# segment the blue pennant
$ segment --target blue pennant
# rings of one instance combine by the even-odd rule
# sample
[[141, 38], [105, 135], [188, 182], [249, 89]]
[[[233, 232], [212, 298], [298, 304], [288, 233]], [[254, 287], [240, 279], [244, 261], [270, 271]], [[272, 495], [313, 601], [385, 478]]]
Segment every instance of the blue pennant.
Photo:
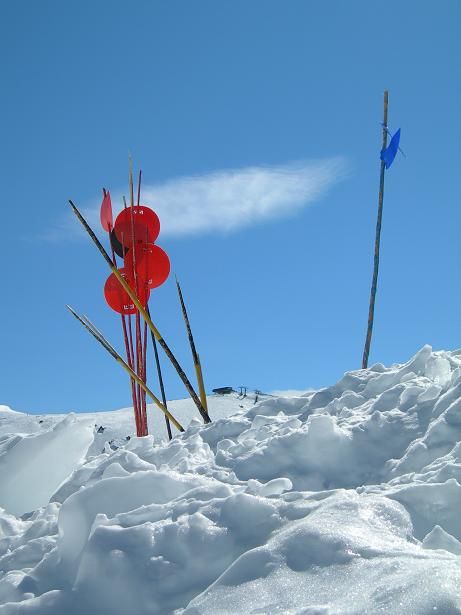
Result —
[[394, 160], [399, 149], [400, 135], [400, 127], [393, 136], [387, 148], [383, 149], [380, 155], [381, 160], [384, 161], [386, 169], [390, 167]]

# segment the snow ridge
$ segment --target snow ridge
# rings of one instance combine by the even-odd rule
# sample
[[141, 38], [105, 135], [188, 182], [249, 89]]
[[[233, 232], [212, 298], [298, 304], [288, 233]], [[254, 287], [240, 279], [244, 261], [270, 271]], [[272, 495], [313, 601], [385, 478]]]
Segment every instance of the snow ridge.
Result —
[[[15, 433], [15, 421], [24, 426], [24, 417], [0, 406], [0, 425], [7, 425], [12, 433], [0, 436], [0, 516], [0, 615], [21, 614], [178, 614], [191, 615], [284, 614], [299, 615], [461, 613], [461, 351], [435, 352], [426, 345], [407, 363], [387, 368], [380, 364], [347, 373], [335, 386], [293, 397], [270, 397], [255, 405], [233, 398], [228, 406], [233, 413], [204, 426], [196, 419], [168, 444], [152, 437], [124, 439], [125, 423], [119, 433], [118, 448], [103, 443], [108, 434], [93, 434], [85, 417], [69, 417], [56, 424], [46, 417], [41, 431], [31, 435]], [[114, 434], [117, 413], [105, 416]], [[57, 470], [56, 458], [65, 460]], [[210, 399], [212, 419], [214, 397]]]

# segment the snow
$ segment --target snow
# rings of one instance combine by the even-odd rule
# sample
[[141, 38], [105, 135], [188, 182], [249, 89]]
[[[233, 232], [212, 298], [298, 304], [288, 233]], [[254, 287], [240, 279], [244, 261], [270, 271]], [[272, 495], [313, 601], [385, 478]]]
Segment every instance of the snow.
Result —
[[70, 415], [45, 433], [23, 436], [17, 435], [0, 440], [0, 496], [2, 505], [14, 514], [21, 514], [46, 505], [53, 494], [60, 485], [69, 475], [77, 464], [83, 461], [93, 438], [92, 430], [89, 422], [77, 422], [74, 415]]
[[131, 409], [104, 413], [35, 416], [0, 408], [0, 615], [125, 614], [225, 615], [252, 614], [325, 615], [461, 613], [461, 352], [434, 351], [427, 345], [406, 363], [347, 372], [337, 384], [319, 391], [291, 392], [284, 395], [240, 399], [236, 395], [208, 397], [213, 424], [204, 425], [196, 418], [191, 400], [170, 401], [169, 409], [188, 428], [169, 443], [163, 440], [164, 418], [154, 407], [149, 407], [151, 437], [135, 438]]

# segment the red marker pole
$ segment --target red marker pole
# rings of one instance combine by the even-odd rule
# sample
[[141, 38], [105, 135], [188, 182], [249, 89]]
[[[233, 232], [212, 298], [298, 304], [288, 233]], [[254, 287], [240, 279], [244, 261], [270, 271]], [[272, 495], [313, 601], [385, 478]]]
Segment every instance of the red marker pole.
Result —
[[[100, 212], [100, 218], [103, 229], [107, 231], [109, 235], [109, 242], [111, 246], [113, 266], [117, 267], [116, 255], [110, 239], [110, 235], [113, 228], [113, 217], [110, 193], [103, 188], [103, 199]], [[128, 366], [133, 370], [133, 359], [131, 347], [129, 341], [125, 315], [121, 313], [121, 319]], [[136, 382], [130, 375], [130, 381], [133, 405], [135, 419], [136, 431], [137, 435], [140, 435], [140, 427], [138, 413], [137, 409], [138, 405], [136, 391]]]

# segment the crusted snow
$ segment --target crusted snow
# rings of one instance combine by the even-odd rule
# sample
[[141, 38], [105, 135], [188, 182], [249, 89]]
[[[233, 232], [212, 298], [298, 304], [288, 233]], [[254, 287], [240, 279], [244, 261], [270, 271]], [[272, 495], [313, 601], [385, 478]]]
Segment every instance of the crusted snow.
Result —
[[128, 439], [134, 427], [131, 411], [64, 416], [36, 416], [0, 409], [0, 614], [154, 614], [215, 615], [261, 614], [316, 615], [461, 613], [461, 352], [434, 352], [426, 345], [407, 363], [386, 368], [381, 364], [348, 373], [334, 386], [302, 394], [264, 398], [258, 403], [234, 396], [209, 398], [212, 424], [204, 426], [194, 417], [190, 400], [170, 402], [170, 409], [189, 428], [169, 443], [161, 440], [163, 417], [151, 407], [151, 437]]

